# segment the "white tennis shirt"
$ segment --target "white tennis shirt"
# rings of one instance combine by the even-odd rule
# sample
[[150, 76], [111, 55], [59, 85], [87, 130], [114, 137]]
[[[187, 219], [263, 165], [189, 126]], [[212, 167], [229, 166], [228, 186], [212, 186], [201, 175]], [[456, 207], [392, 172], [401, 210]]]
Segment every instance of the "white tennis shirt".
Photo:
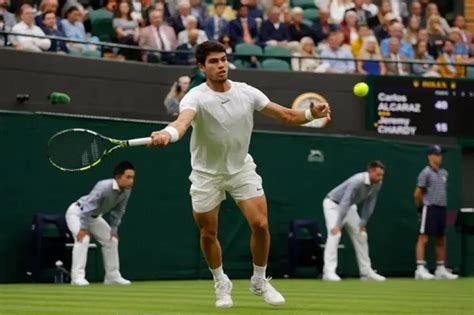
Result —
[[216, 92], [209, 88], [207, 84], [203, 83], [189, 91], [180, 102], [180, 112], [189, 109], [194, 110], [196, 114], [192, 124], [193, 128], [190, 145], [191, 157], [191, 163], [193, 170], [200, 171], [211, 174], [234, 174], [239, 172], [244, 166], [246, 159], [250, 158], [248, 152], [253, 126], [253, 114], [255, 110], [260, 111], [271, 101], [261, 91], [244, 83], [230, 81], [231, 87], [227, 92]]

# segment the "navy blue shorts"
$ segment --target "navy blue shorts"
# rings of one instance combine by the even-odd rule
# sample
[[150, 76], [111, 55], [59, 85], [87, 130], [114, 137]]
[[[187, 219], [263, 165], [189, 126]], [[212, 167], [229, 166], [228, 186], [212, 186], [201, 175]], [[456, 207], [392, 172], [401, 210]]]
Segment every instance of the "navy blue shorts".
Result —
[[446, 219], [447, 209], [446, 207], [438, 206], [430, 205], [432, 206], [424, 206], [421, 211], [420, 216], [420, 234], [424, 234], [432, 236], [444, 236], [446, 228]]

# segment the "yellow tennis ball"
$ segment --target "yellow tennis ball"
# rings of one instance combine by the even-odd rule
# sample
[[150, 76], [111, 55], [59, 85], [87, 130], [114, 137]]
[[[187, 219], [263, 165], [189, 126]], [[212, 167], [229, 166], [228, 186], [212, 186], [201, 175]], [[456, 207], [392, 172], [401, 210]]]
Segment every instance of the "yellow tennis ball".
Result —
[[360, 82], [356, 84], [355, 84], [353, 88], [353, 92], [356, 96], [361, 97], [365, 96], [368, 94], [369, 90], [369, 86], [364, 82]]

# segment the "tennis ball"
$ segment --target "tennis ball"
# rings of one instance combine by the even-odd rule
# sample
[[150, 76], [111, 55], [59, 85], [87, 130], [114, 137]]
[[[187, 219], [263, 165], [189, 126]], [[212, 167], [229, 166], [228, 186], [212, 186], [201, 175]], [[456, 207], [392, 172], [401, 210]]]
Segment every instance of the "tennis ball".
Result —
[[365, 96], [368, 94], [369, 90], [369, 86], [364, 82], [360, 82], [356, 84], [355, 84], [353, 88], [353, 92], [356, 96], [361, 97]]

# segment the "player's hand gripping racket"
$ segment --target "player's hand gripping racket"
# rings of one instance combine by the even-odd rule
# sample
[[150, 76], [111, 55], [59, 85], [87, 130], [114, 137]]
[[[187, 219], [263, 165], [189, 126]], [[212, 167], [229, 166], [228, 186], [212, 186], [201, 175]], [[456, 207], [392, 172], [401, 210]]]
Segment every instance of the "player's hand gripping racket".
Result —
[[141, 138], [126, 140], [120, 140], [109, 138], [90, 130], [84, 129], [79, 129], [75, 128], [61, 131], [52, 136], [48, 142], [47, 149], [47, 156], [52, 165], [63, 171], [85, 171], [99, 164], [103, 159], [106, 156], [118, 149], [125, 148], [131, 146], [142, 146], [151, 143], [151, 137]]

